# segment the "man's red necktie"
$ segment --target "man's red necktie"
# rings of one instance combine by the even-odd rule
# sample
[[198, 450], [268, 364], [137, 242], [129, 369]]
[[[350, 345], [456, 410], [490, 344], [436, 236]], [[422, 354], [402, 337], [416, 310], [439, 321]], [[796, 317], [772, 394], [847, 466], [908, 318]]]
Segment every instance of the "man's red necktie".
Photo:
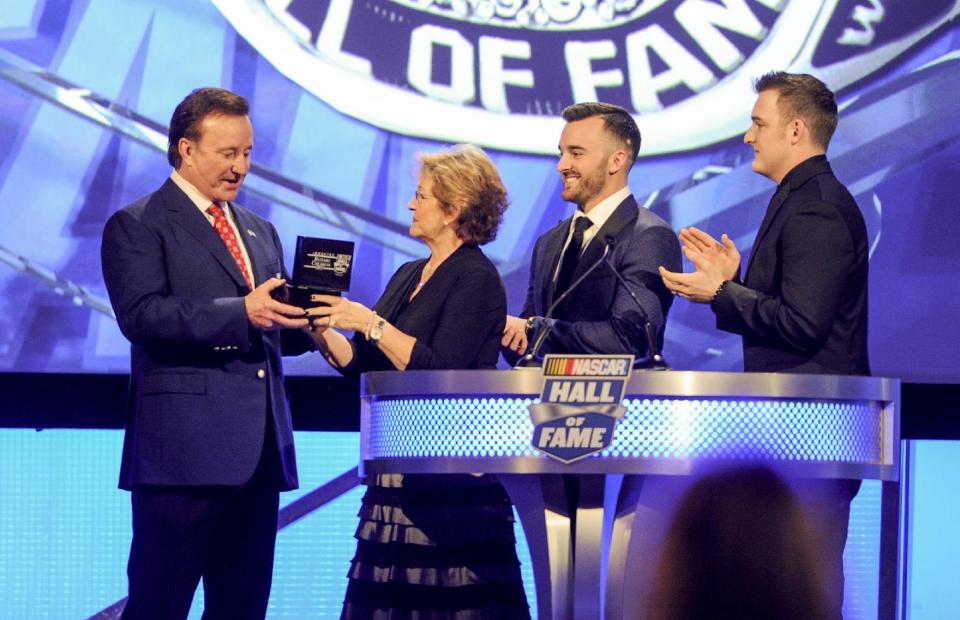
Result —
[[229, 224], [222, 208], [219, 204], [214, 203], [205, 211], [214, 217], [214, 226], [235, 261], [250, 289], [253, 290], [253, 284], [247, 270], [239, 244], [238, 240], [233, 229]]

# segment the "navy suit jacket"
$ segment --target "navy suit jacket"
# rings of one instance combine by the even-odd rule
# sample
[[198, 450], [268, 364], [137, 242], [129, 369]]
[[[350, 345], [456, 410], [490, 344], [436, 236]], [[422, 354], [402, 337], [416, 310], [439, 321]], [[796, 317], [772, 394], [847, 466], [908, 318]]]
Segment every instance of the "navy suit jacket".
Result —
[[869, 375], [870, 371], [867, 350], [867, 316], [868, 248], [866, 228], [859, 208], [847, 189], [836, 179], [825, 156], [815, 156], [798, 165], [786, 175], [770, 203], [754, 243], [743, 284], [731, 282], [723, 288], [714, 305], [718, 328], [743, 335], [745, 371]]
[[[169, 179], [157, 192], [119, 211], [108, 220], [103, 235], [101, 250], [104, 280], [121, 330], [131, 343], [131, 372], [120, 482], [121, 488], [129, 489], [136, 485], [241, 485], [251, 478], [260, 458], [268, 422], [273, 425], [282, 468], [281, 490], [298, 486], [291, 421], [284, 391], [281, 355], [301, 353], [312, 348], [310, 339], [299, 331], [262, 332], [250, 326], [243, 301], [249, 288], [221, 238], [192, 201]], [[240, 237], [247, 248], [256, 284], [285, 271], [281, 245], [273, 226], [252, 212], [231, 204]]]
[[[648, 210], [639, 208], [633, 196], [628, 196], [615, 210], [583, 251], [572, 277], [573, 282], [601, 257], [605, 242], [612, 244], [608, 258], [628, 283], [639, 299], [662, 344], [666, 318], [673, 297], [665, 287], [658, 273], [659, 265], [678, 272], [681, 264], [679, 241], [665, 220]], [[648, 354], [648, 347], [637, 307], [606, 265], [601, 264], [555, 309], [553, 326], [539, 353], [606, 354], [631, 353], [639, 357]], [[534, 246], [528, 292], [520, 317], [545, 316], [554, 299], [554, 275], [572, 219], [568, 218], [539, 237]]]

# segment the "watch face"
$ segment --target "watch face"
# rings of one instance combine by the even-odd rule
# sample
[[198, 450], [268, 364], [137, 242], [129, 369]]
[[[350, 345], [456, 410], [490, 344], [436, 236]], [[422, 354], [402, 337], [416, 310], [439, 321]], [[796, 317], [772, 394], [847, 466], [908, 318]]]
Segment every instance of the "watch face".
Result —
[[375, 344], [378, 342], [382, 335], [382, 331], [385, 324], [385, 319], [380, 318], [371, 328], [369, 340]]

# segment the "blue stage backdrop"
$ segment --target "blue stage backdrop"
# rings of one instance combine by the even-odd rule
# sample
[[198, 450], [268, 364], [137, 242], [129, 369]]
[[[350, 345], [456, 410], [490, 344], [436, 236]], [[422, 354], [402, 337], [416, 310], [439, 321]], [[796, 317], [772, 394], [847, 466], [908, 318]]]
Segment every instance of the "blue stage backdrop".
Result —
[[[298, 234], [355, 240], [358, 254], [350, 296], [371, 304], [400, 263], [425, 255], [425, 248], [407, 237], [407, 202], [415, 187], [414, 155], [457, 142], [475, 142], [487, 148], [501, 170], [513, 201], [499, 238], [487, 248], [506, 282], [512, 312], [518, 311], [526, 288], [530, 248], [538, 234], [571, 212], [561, 199], [555, 157], [562, 107], [579, 100], [600, 99], [620, 103], [635, 113], [645, 139], [630, 184], [642, 205], [664, 216], [675, 229], [693, 224], [717, 235], [727, 231], [746, 254], [774, 187], [750, 171], [751, 151], [740, 142], [754, 98], [750, 80], [770, 69], [813, 72], [837, 91], [842, 105], [840, 128], [829, 151], [838, 175], [852, 189], [865, 215], [871, 240], [871, 350], [875, 374], [922, 381], [957, 381], [960, 371], [956, 309], [960, 304], [960, 227], [954, 187], [960, 175], [960, 30], [953, 0], [273, 0], [4, 0], [0, 26], [0, 371], [126, 372], [129, 350], [114, 321], [100, 276], [99, 241], [103, 223], [112, 212], [154, 190], [170, 172], [164, 156], [166, 126], [174, 106], [191, 89], [206, 85], [226, 86], [252, 100], [256, 167], [240, 199], [276, 224], [289, 253]], [[675, 303], [667, 336], [666, 355], [677, 369], [727, 370], [740, 368], [739, 338], [716, 331], [708, 309]], [[318, 359], [302, 359], [289, 365], [294, 374], [326, 373]]]

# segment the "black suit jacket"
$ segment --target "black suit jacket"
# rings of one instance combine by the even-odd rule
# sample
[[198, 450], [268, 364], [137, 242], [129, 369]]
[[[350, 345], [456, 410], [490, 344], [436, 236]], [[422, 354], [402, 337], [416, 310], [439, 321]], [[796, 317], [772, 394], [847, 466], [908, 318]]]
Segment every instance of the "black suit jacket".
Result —
[[[251, 478], [261, 456], [267, 422], [273, 425], [282, 468], [281, 489], [295, 488], [298, 484], [291, 422], [283, 385], [281, 352], [293, 354], [313, 348], [309, 337], [299, 332], [262, 332], [250, 327], [243, 298], [250, 290], [221, 238], [195, 205], [170, 179], [157, 192], [119, 211], [108, 220], [103, 235], [101, 253], [104, 279], [121, 330], [131, 343], [131, 372], [120, 486], [129, 489], [138, 484], [165, 485], [239, 485]], [[257, 284], [276, 274], [284, 274], [282, 249], [274, 227], [253, 213], [231, 203], [240, 236], [247, 249]]]
[[772, 200], [757, 235], [743, 282], [726, 284], [714, 305], [718, 328], [740, 334], [743, 338], [745, 370], [801, 373], [866, 375], [870, 373], [867, 349], [867, 306], [868, 246], [865, 224], [857, 204], [846, 188], [836, 179], [825, 156], [815, 156], [798, 165], [785, 176]]
[[[658, 276], [659, 265], [679, 272], [681, 263], [678, 239], [665, 220], [648, 210], [639, 208], [633, 196], [628, 196], [615, 210], [583, 251], [571, 280], [577, 278], [602, 255], [604, 244], [611, 243], [609, 259], [632, 288], [639, 299], [662, 344], [665, 320], [673, 298]], [[630, 353], [639, 356], [647, 355], [648, 349], [638, 309], [608, 267], [601, 264], [555, 309], [553, 326], [539, 353], [605, 354]], [[570, 225], [570, 217], [538, 238], [534, 246], [528, 290], [521, 317], [544, 316], [554, 301], [553, 277]], [[508, 361], [514, 361], [509, 353], [504, 351]]]
[[[506, 297], [502, 282], [495, 267], [477, 245], [464, 243], [440, 265], [413, 300], [409, 299], [420, 279], [426, 259], [415, 260], [402, 265], [393, 276], [373, 309], [400, 330], [416, 339], [407, 370], [436, 369], [470, 369], [495, 368], [506, 317]], [[344, 374], [396, 369], [378, 347], [366, 341], [364, 335], [358, 332], [353, 339], [355, 355], [349, 366], [343, 369]]]

